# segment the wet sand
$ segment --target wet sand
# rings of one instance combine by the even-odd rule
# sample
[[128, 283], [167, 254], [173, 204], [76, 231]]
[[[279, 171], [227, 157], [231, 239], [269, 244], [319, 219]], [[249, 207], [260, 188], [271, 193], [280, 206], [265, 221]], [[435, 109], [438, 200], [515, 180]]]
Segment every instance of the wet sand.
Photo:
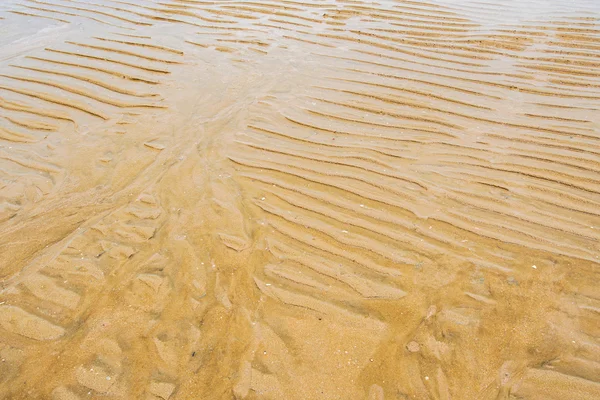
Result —
[[524, 399], [600, 399], [600, 7], [596, 1], [371, 1], [11, 0], [0, 3], [0, 399], [386, 399]]

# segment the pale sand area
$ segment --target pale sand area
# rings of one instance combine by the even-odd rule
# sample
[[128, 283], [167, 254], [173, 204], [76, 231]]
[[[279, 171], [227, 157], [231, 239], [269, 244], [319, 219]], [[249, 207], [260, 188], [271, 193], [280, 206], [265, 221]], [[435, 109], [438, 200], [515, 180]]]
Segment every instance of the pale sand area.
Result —
[[476, 0], [388, 1], [9, 0], [0, 2], [0, 399], [286, 399], [600, 400], [600, 6], [597, 1]]

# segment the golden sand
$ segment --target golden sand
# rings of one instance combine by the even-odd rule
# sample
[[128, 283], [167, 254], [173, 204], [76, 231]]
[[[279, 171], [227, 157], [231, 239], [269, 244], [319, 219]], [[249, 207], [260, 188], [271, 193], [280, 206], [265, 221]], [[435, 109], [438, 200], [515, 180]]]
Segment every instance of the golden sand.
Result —
[[0, 3], [0, 399], [283, 399], [600, 400], [600, 7], [596, 1], [480, 0], [381, 1], [9, 0]]

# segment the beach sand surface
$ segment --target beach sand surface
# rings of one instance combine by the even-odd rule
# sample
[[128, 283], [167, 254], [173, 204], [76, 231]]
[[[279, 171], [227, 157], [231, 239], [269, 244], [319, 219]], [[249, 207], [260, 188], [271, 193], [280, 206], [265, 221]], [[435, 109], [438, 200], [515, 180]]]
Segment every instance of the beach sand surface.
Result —
[[9, 0], [0, 2], [0, 399], [93, 399], [440, 400], [600, 400], [600, 6], [597, 1], [513, 0], [300, 1], [296, 0]]

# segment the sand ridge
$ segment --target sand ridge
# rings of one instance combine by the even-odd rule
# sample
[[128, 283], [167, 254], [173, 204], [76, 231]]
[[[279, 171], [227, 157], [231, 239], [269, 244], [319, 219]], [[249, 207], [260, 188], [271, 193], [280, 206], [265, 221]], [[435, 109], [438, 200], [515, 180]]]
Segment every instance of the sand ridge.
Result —
[[371, 1], [11, 0], [0, 4], [0, 380], [0, 399], [372, 399], [595, 399], [600, 397], [600, 293], [597, 285], [600, 256], [600, 10], [594, 2], [581, 0], [567, 6], [559, 1]]

